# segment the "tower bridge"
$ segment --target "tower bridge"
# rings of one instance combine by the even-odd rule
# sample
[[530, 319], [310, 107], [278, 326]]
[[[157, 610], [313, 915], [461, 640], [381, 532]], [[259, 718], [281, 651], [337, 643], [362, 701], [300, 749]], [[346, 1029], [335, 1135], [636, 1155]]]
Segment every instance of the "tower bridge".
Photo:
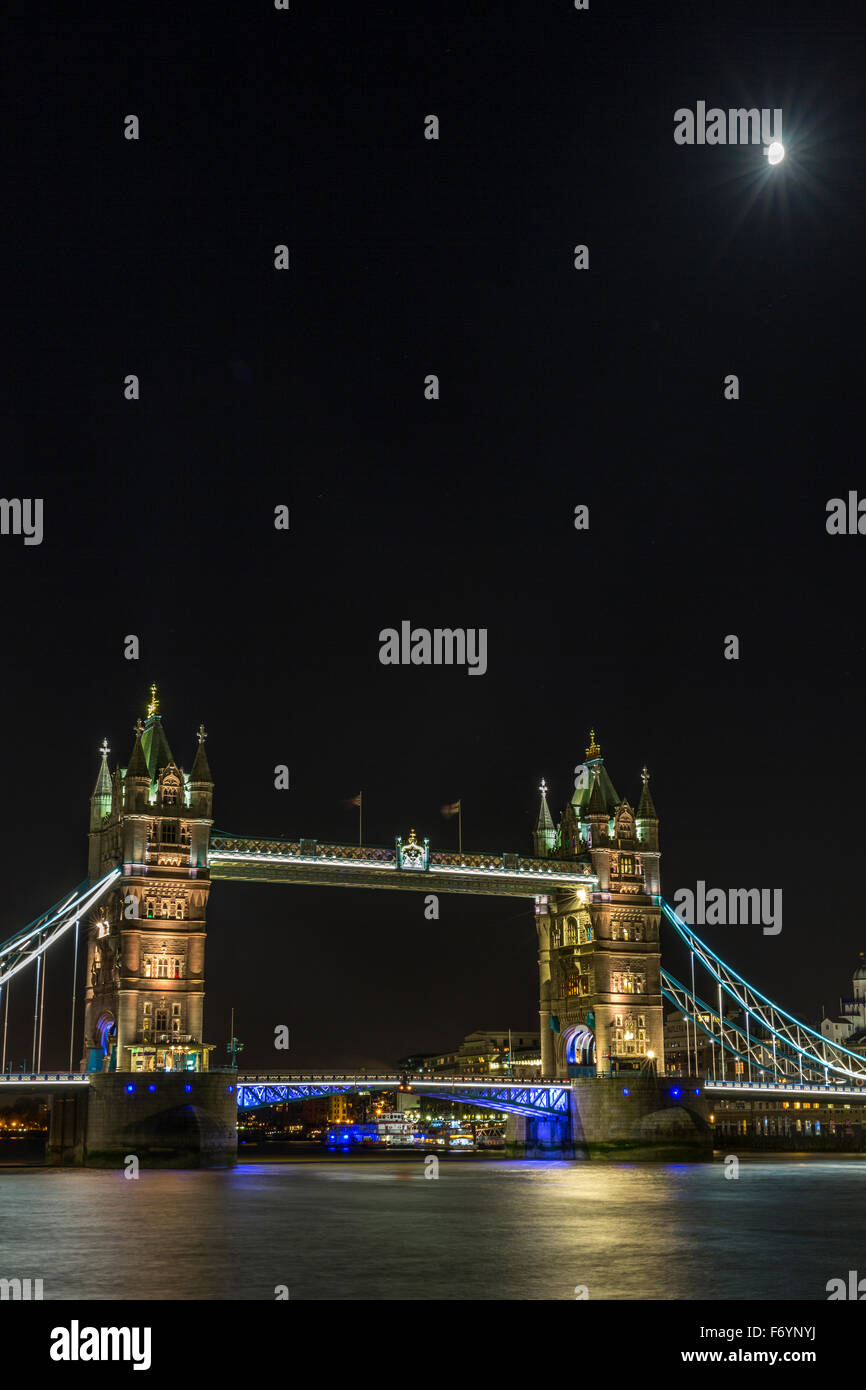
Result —
[[[516, 1139], [557, 1146], [674, 1139], [706, 1148], [699, 1083], [674, 1088], [663, 1079], [663, 1000], [682, 1011], [697, 1074], [698, 1034], [712, 1038], [720, 1085], [856, 1087], [866, 1079], [866, 1059], [801, 1023], [744, 980], [688, 928], [661, 896], [659, 822], [644, 767], [636, 807], [616, 792], [593, 732], [580, 778], [555, 823], [543, 781], [531, 851], [445, 852], [411, 830], [385, 846], [334, 844], [318, 840], [251, 837], [213, 829], [213, 784], [202, 725], [189, 772], [172, 755], [153, 686], [145, 720], [138, 720], [129, 761], [112, 769], [106, 741], [91, 799], [88, 876], [77, 888], [0, 944], [1, 1092], [26, 1080], [6, 1073], [9, 992], [28, 968], [34, 967], [33, 1086], [41, 1085], [46, 954], [69, 933], [74, 934], [77, 982], [79, 944], [85, 949], [82, 1052], [74, 1059], [78, 1013], [77, 984], [73, 984], [68, 1077], [55, 1072], [51, 1094], [68, 1096], [58, 1151], [108, 1163], [131, 1144], [195, 1161], [226, 1161], [235, 1136], [236, 1110], [252, 1096], [313, 1084], [351, 1087], [345, 1078], [232, 1079], [212, 1068], [204, 1028], [206, 917], [211, 884], [224, 880], [517, 897], [531, 901], [538, 946], [541, 1076], [531, 1083], [444, 1078], [417, 1080], [430, 1095], [461, 1096], [512, 1115]], [[688, 986], [661, 966], [662, 925], [673, 943], [678, 937], [691, 958]]]

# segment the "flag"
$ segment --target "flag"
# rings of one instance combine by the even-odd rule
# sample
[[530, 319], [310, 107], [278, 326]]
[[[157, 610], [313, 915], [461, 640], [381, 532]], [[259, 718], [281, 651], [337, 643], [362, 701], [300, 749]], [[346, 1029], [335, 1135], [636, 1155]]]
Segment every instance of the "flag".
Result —
[[459, 813], [461, 808], [461, 803], [459, 799], [457, 802], [444, 805], [440, 808], [443, 816], [447, 818], [450, 818]]
[[343, 803], [345, 807], [360, 807], [362, 799], [362, 792], [353, 797], [344, 799]]

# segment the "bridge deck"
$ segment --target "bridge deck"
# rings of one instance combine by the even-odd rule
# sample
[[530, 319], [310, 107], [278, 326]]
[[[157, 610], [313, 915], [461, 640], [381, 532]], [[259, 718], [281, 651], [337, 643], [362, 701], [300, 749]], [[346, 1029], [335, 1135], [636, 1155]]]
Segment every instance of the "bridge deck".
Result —
[[399, 848], [327, 844], [312, 840], [287, 841], [244, 838], [217, 833], [211, 836], [209, 855], [210, 876], [214, 880], [233, 880], [389, 889], [429, 893], [461, 893], [529, 898], [560, 888], [593, 890], [598, 884], [589, 862], [534, 859], [510, 853], [494, 854], [447, 853], [429, 850], [425, 845], [416, 865], [410, 866]]

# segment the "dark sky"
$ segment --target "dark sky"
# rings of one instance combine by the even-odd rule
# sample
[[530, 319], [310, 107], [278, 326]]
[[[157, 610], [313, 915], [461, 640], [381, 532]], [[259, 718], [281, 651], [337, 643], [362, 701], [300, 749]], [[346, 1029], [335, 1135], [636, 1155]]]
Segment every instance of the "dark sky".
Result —
[[[44, 543], [0, 536], [4, 650], [5, 887], [2, 938], [84, 877], [88, 804], [103, 734], [124, 764], [153, 678], [175, 756], [189, 768], [198, 721], [206, 720], [219, 828], [340, 840], [356, 830], [340, 799], [364, 787], [369, 840], [386, 844], [413, 824], [437, 846], [457, 844], [439, 804], [463, 797], [467, 848], [527, 850], [543, 773], [558, 813], [594, 725], [617, 789], [635, 803], [646, 759], [661, 820], [663, 890], [695, 883], [783, 888], [784, 931], [706, 928], [706, 938], [766, 993], [810, 1021], [846, 991], [863, 942], [860, 882], [864, 756], [863, 537], [826, 535], [826, 500], [866, 486], [861, 435], [864, 211], [863, 24], [857, 5], [770, 4], [546, 4], [302, 4], [280, 14], [263, 2], [226, 16], [219, 6], [19, 6], [5, 28], [3, 495], [45, 499]], [[223, 1050], [232, 1003], [250, 1063], [268, 1064], [273, 1025], [288, 1024], [297, 1066], [351, 1064], [456, 1044], [470, 1029], [538, 1024], [532, 908], [510, 900], [443, 898], [440, 922], [425, 922], [421, 895], [218, 884], [209, 911], [207, 1037]], [[771, 173], [759, 146], [677, 147], [672, 113], [697, 104], [783, 108], [787, 160]], [[487, 627], [490, 668], [483, 678], [455, 669], [381, 667], [378, 632], [407, 618], [419, 626]], [[49, 1056], [64, 1060], [68, 961], [51, 958]], [[17, 1050], [25, 1055], [30, 986], [20, 986]], [[124, 661], [123, 636], [140, 635], [142, 660]], [[123, 401], [123, 378], [140, 375], [141, 401]], [[273, 270], [273, 246], [290, 245], [291, 270]], [[273, 790], [274, 764], [289, 764], [291, 790]], [[574, 244], [590, 246], [590, 271], [573, 270]], [[272, 528], [277, 503], [291, 506], [290, 532]], [[722, 399], [726, 374], [739, 374], [741, 400]], [[122, 138], [126, 114], [140, 116], [140, 141]], [[741, 660], [723, 659], [725, 635], [740, 636]], [[441, 400], [424, 400], [426, 374], [440, 375]], [[590, 506], [590, 530], [574, 531], [576, 504]], [[428, 113], [441, 121], [439, 142], [422, 138]]]

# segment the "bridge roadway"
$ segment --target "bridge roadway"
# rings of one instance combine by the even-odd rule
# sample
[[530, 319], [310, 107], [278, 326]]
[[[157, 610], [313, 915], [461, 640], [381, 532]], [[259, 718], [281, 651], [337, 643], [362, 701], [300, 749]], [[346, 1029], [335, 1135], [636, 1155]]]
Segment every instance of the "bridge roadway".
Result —
[[475, 1103], [484, 1108], [523, 1116], [567, 1119], [571, 1111], [571, 1081], [505, 1079], [498, 1081], [471, 1076], [453, 1076], [434, 1078], [412, 1078], [407, 1082], [402, 1074], [347, 1073], [331, 1075], [317, 1073], [277, 1074], [239, 1074], [237, 1080], [238, 1104], [241, 1109], [338, 1093], [380, 1090], [397, 1090], [406, 1083], [415, 1094], [467, 1104]]
[[[531, 1116], [567, 1114], [573, 1083], [571, 1079], [481, 1079], [477, 1074], [428, 1078], [409, 1077], [408, 1086], [415, 1093], [498, 1109]], [[329, 1094], [378, 1090], [396, 1090], [407, 1083], [404, 1074], [335, 1072], [277, 1073], [237, 1073], [236, 1081], [238, 1106], [245, 1108]], [[866, 1083], [853, 1086], [808, 1083], [727, 1081], [705, 1079], [702, 1083], [705, 1093], [770, 1096], [776, 1095], [845, 1097], [866, 1101]], [[90, 1085], [91, 1077], [89, 1073], [7, 1071], [0, 1073], [0, 1093], [79, 1090]], [[158, 1088], [159, 1077], [173, 1073], [128, 1073], [130, 1084], [141, 1083]], [[659, 1079], [675, 1088], [681, 1078], [671, 1076]], [[191, 1082], [204, 1073], [187, 1073]], [[232, 1075], [228, 1067], [213, 1070]], [[615, 1079], [628, 1083], [627, 1073]]]
[[239, 837], [216, 831], [211, 836], [208, 857], [210, 879], [394, 889], [430, 893], [462, 893], [530, 898], [562, 888], [589, 893], [598, 886], [589, 861], [560, 861], [530, 858], [513, 853], [487, 854], [432, 852], [426, 842], [398, 841], [391, 847], [332, 844], [304, 839], [293, 841]]

